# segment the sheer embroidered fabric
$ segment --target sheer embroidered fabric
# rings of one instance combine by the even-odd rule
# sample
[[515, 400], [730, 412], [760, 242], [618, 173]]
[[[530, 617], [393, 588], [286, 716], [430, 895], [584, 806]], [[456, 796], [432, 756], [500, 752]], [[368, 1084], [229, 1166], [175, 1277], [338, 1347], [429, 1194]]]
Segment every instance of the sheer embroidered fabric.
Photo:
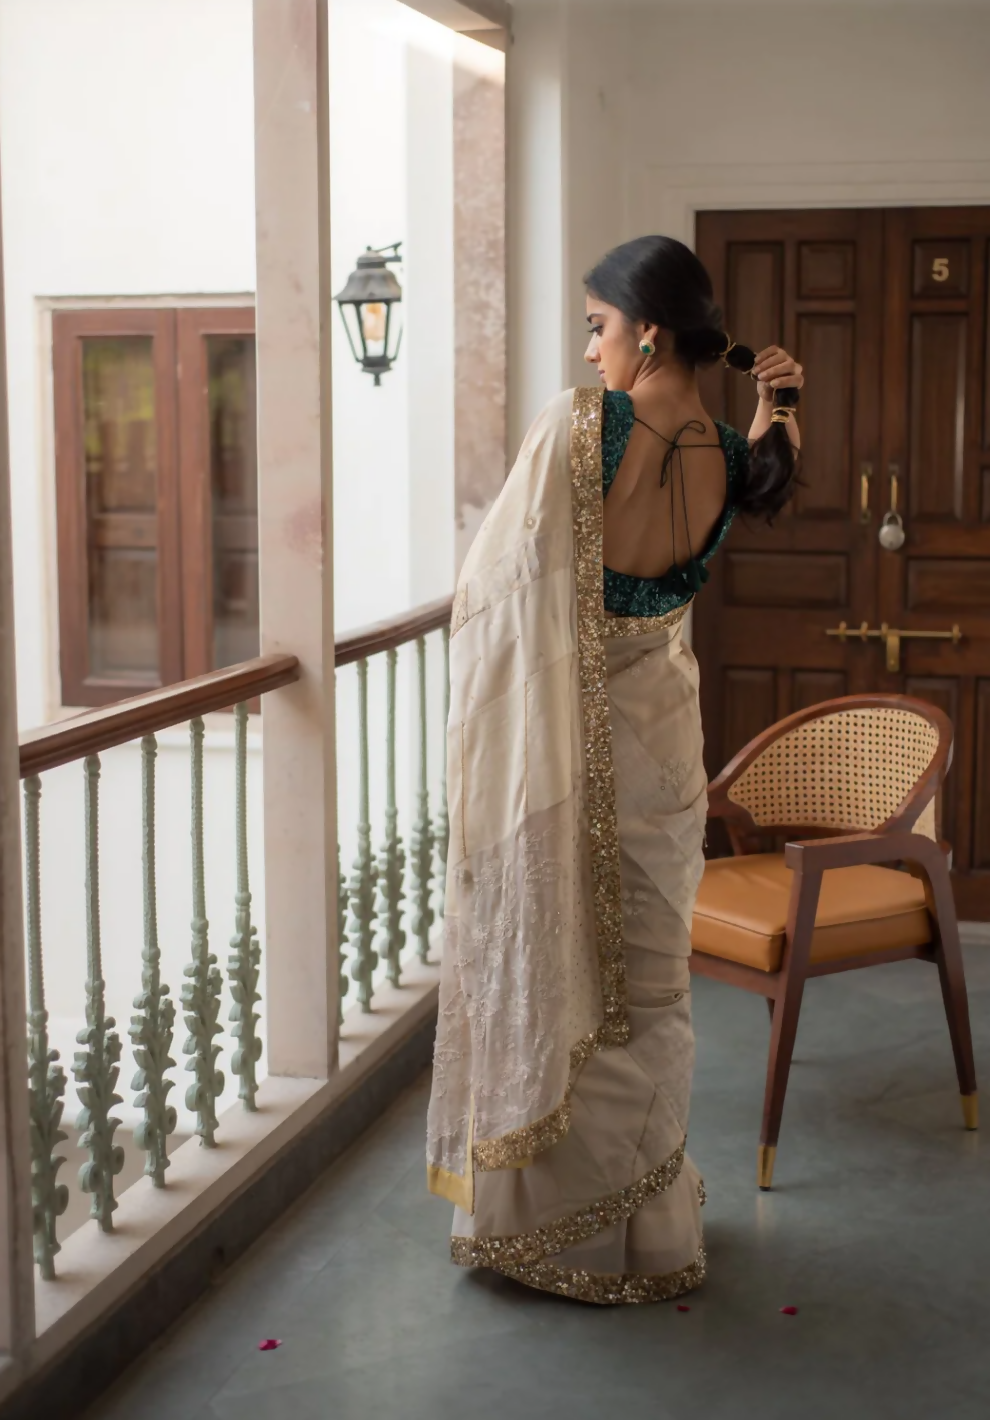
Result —
[[[569, 1082], [610, 1018], [601, 980], [615, 987], [614, 963], [603, 972], [595, 885], [589, 853], [593, 775], [589, 773], [588, 726], [595, 723], [584, 682], [573, 522], [587, 486], [597, 498], [600, 545], [600, 464], [587, 468], [580, 488], [572, 485], [571, 452], [575, 418], [570, 393], [551, 404], [531, 431], [508, 482], [470, 551], [460, 578], [451, 648], [451, 710], [448, 731], [448, 800], [450, 826], [440, 1011], [428, 1129], [430, 1187], [471, 1211], [474, 1167], [502, 1167], [549, 1146], [567, 1130]], [[618, 849], [614, 844], [616, 905], [618, 901]], [[595, 763], [612, 771], [599, 752]]]

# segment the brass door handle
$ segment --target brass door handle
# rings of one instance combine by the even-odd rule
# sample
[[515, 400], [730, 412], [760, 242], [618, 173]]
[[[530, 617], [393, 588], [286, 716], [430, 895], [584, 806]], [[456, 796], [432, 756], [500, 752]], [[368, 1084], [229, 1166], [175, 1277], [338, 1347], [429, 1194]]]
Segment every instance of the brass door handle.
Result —
[[870, 484], [873, 474], [873, 468], [871, 463], [864, 461], [861, 465], [860, 506], [860, 522], [865, 525], [870, 522], [872, 514], [870, 506]]
[[893, 673], [900, 672], [901, 641], [905, 639], [947, 640], [957, 645], [964, 637], [958, 624], [953, 624], [951, 631], [907, 630], [892, 628], [886, 623], [882, 623], [879, 629], [871, 628], [865, 620], [858, 628], [848, 626], [843, 620], [837, 628], [828, 628], [825, 634], [844, 642], [850, 639], [858, 639], [864, 642], [874, 639], [883, 641], [885, 645], [887, 671]]

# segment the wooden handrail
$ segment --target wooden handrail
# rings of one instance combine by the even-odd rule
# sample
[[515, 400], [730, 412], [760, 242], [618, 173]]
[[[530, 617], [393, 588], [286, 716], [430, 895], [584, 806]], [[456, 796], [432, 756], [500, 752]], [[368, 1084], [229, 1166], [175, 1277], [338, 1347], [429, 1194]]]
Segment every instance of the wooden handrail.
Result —
[[[289, 655], [267, 655], [82, 713], [62, 721], [25, 732], [20, 736], [20, 777], [24, 778], [159, 731], [205, 714], [225, 709], [297, 681], [301, 673], [297, 657]], [[336, 665], [343, 665], [397, 647], [449, 624], [453, 598], [449, 596], [395, 617], [346, 634], [335, 641]]]
[[381, 621], [348, 633], [337, 639], [335, 649], [336, 666], [342, 666], [387, 650], [391, 650], [449, 624], [452, 612], [453, 596], [448, 596], [414, 609], [399, 617]]
[[79, 714], [71, 718], [23, 733], [20, 737], [20, 773], [21, 779], [130, 741], [213, 711], [223, 710], [299, 679], [299, 659], [289, 655], [269, 655], [251, 660]]

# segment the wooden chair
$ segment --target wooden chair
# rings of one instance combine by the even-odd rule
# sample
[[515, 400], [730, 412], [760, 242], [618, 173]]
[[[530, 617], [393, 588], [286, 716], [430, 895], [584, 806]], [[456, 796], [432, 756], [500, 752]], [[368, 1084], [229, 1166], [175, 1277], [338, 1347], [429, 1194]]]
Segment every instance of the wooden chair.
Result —
[[[938, 841], [941, 787], [951, 762], [953, 731], [948, 716], [930, 704], [901, 695], [877, 695], [838, 698], [795, 713], [758, 736], [734, 758], [710, 787], [710, 815], [726, 822], [735, 856], [707, 862], [693, 919], [692, 971], [767, 997], [772, 1027], [758, 1163], [759, 1188], [770, 1190], [786, 1089], [806, 979], [916, 957], [938, 968], [967, 1129], [978, 1128], [978, 1101], [966, 989], [946, 846]], [[783, 853], [760, 851], [783, 836], [788, 840]]]

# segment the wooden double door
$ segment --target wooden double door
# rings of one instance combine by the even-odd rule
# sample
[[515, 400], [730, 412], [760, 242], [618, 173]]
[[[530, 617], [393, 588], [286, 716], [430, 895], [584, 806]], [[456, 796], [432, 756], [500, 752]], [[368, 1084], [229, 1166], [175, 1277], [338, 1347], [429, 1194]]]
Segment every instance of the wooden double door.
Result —
[[[957, 902], [963, 918], [990, 920], [990, 283], [990, 208], [707, 213], [698, 215], [697, 250], [711, 273], [732, 337], [755, 348], [778, 342], [797, 356], [807, 372], [800, 410], [804, 486], [773, 528], [737, 523], [697, 604], [694, 641], [701, 665], [708, 771], [714, 775], [755, 733], [794, 710], [834, 696], [867, 691], [902, 691], [943, 707], [955, 724], [955, 757], [943, 800], [943, 835], [953, 846]], [[705, 377], [707, 407], [745, 433], [753, 415], [752, 382], [720, 367]], [[880, 531], [899, 522], [905, 534], [900, 548], [882, 546]]]

